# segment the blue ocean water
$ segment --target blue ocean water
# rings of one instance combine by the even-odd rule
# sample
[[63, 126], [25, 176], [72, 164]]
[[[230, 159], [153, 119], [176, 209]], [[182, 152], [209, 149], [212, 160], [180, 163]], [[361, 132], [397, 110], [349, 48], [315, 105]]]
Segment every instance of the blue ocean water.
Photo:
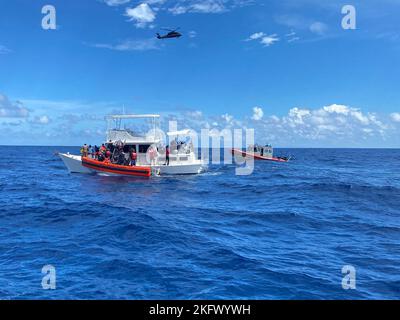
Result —
[[[107, 177], [75, 174], [69, 174], [54, 151], [77, 153], [79, 148], [59, 147], [0, 147], [0, 299], [277, 299], [400, 299], [400, 150], [334, 149], [301, 149], [281, 150], [276, 153], [292, 154], [296, 159], [289, 163], [257, 162], [254, 173], [249, 176], [235, 176], [235, 166], [212, 165], [207, 173], [197, 176], [138, 178]], [[41, 268], [49, 263], [56, 268], [56, 290], [43, 290]], [[345, 264], [356, 267], [356, 290], [342, 289], [342, 268]]]

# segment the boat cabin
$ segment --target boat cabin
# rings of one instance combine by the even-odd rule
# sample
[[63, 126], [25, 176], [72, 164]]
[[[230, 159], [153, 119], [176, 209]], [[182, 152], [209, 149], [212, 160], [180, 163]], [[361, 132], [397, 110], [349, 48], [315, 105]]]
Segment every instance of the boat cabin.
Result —
[[[147, 152], [151, 145], [159, 146], [161, 143], [161, 138], [158, 133], [159, 121], [160, 116], [155, 114], [144, 114], [142, 115], [110, 115], [106, 117], [108, 125], [106, 139], [106, 145], [112, 153], [115, 147], [115, 146], [122, 142], [124, 146], [122, 151], [127, 154], [133, 147], [136, 151], [137, 155], [137, 165], [145, 165], [149, 162], [146, 157]], [[145, 123], [141, 126], [134, 126], [139, 129], [133, 131], [127, 124], [133, 120], [141, 120]]]
[[254, 155], [263, 157], [268, 158], [273, 158], [273, 147], [270, 145], [261, 146], [259, 145], [249, 145], [247, 149], [247, 152], [250, 153], [254, 154]]
[[[163, 165], [166, 161], [166, 147], [162, 138], [164, 138], [159, 129], [159, 115], [151, 114], [143, 115], [111, 115], [106, 117], [108, 124], [106, 140], [106, 145], [112, 154], [118, 144], [123, 144], [123, 152], [128, 154], [133, 147], [136, 151], [137, 155], [137, 165], [149, 165], [151, 162], [147, 153], [150, 147], [153, 146], [157, 149], [157, 157], [152, 165]], [[170, 164], [194, 163], [198, 159], [192, 142], [190, 136], [191, 131], [187, 128], [186, 130], [176, 131], [167, 133], [170, 151]], [[139, 119], [144, 120], [145, 124], [141, 126], [135, 126], [128, 124], [133, 120]], [[130, 129], [134, 126], [135, 130]]]

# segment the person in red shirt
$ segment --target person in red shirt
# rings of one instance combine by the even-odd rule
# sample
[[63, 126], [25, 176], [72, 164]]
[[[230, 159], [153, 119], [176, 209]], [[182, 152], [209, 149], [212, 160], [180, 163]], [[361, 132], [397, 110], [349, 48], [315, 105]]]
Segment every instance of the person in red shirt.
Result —
[[137, 154], [135, 149], [134, 147], [131, 151], [130, 156], [131, 161], [130, 164], [132, 166], [136, 166]]

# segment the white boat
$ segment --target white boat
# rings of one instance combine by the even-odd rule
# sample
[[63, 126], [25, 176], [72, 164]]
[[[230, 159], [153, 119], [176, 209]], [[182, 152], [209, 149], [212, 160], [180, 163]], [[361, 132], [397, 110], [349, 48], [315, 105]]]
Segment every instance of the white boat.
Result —
[[[170, 139], [170, 147], [169, 166], [166, 163], [165, 151], [166, 147], [158, 133], [158, 122], [160, 115], [146, 114], [144, 115], [113, 115], [107, 116], [108, 126], [105, 145], [111, 149], [117, 143], [123, 142], [125, 152], [128, 152], [131, 148], [135, 148], [137, 155], [136, 166], [152, 166], [153, 172], [162, 175], [198, 174], [206, 170], [207, 165], [198, 159], [190, 139], [188, 139], [191, 130], [185, 130], [167, 133]], [[81, 156], [62, 153], [58, 153], [70, 172], [79, 173], [90, 173], [94, 171], [82, 165]], [[141, 134], [132, 130], [122, 126], [124, 121], [135, 119], [150, 119], [153, 128], [146, 134]], [[148, 150], [151, 148], [157, 150], [156, 155], [153, 159], [150, 159]], [[187, 138], [185, 142], [181, 142], [177, 139], [182, 136]]]
[[92, 173], [93, 171], [88, 168], [84, 167], [82, 164], [82, 157], [77, 155], [73, 155], [68, 152], [69, 153], [58, 153], [58, 155], [62, 160], [70, 173]]

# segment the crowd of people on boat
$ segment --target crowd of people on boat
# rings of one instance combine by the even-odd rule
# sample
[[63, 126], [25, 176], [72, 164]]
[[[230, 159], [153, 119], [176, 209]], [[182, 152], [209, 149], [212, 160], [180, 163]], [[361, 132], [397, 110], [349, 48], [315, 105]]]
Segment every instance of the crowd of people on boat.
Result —
[[102, 144], [99, 148], [97, 145], [93, 146], [85, 144], [82, 147], [80, 151], [83, 158], [84, 157], [94, 159], [101, 162], [109, 163], [128, 166], [136, 166], [137, 159], [137, 155], [136, 148], [134, 147], [129, 148], [128, 152], [124, 151], [124, 143], [116, 143], [114, 144]]
[[[86, 157], [92, 159], [102, 162], [121, 165], [128, 166], [136, 166], [137, 162], [138, 156], [135, 146], [126, 146], [123, 142], [119, 141], [112, 143], [110, 140], [110, 143], [102, 144], [99, 148], [96, 144], [95, 146], [84, 144], [80, 150], [82, 157]], [[158, 148], [150, 146], [147, 151], [150, 163], [150, 165], [156, 165], [158, 159], [160, 155]], [[164, 165], [169, 165], [170, 155], [170, 149], [167, 145], [162, 151], [163, 154], [165, 154], [165, 161]]]

